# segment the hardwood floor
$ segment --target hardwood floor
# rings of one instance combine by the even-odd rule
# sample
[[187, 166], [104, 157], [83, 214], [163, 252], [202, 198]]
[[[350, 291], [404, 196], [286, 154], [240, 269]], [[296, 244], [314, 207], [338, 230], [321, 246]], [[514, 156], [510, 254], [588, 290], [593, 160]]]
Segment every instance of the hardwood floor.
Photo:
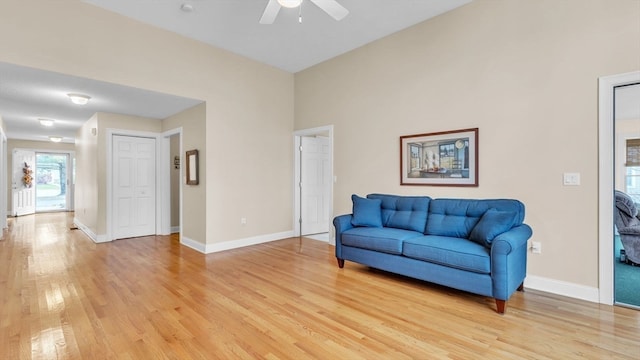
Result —
[[79, 231], [69, 231], [72, 214], [53, 213], [13, 218], [0, 244], [0, 359], [640, 359], [640, 311], [591, 303], [533, 291], [517, 292], [509, 302], [505, 316], [496, 313], [494, 300], [374, 270], [349, 262], [341, 269], [337, 268], [332, 245], [305, 239], [300, 253], [297, 238], [207, 255], [202, 254], [181, 245], [175, 236], [145, 237], [96, 245]]

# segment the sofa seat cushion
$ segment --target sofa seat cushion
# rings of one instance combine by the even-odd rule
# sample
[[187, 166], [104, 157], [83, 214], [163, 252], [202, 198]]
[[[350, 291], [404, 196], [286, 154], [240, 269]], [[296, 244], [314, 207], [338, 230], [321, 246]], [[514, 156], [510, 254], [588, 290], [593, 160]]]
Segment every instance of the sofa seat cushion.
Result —
[[408, 257], [447, 266], [478, 273], [489, 274], [491, 269], [490, 256], [490, 250], [484, 246], [467, 239], [452, 237], [428, 235], [415, 238], [408, 239], [404, 241], [402, 254]]
[[398, 255], [402, 254], [402, 244], [404, 240], [423, 236], [423, 234], [418, 232], [408, 230], [389, 228], [356, 227], [348, 230], [342, 233], [341, 240], [343, 245], [355, 247]]

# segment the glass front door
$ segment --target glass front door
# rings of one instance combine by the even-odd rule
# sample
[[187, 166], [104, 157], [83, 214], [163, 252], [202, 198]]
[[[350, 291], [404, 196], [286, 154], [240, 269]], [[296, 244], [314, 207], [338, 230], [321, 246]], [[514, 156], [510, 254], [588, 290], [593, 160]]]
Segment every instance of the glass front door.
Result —
[[68, 154], [46, 153], [36, 153], [36, 172], [35, 176], [36, 194], [36, 212], [57, 211], [63, 211], [68, 209], [67, 203], [68, 201], [68, 163], [69, 158]]

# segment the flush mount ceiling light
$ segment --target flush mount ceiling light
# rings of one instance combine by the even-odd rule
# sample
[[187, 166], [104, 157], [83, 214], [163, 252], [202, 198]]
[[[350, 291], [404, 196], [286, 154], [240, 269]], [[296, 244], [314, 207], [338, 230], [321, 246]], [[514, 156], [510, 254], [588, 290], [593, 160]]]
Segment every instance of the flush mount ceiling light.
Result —
[[62, 141], [62, 137], [56, 136], [51, 136], [49, 137], [50, 141], [55, 142], [57, 143]]
[[289, 8], [295, 8], [299, 6], [302, 2], [302, 0], [277, 0], [277, 1], [282, 7]]
[[41, 119], [38, 119], [41, 125], [44, 126], [49, 127], [53, 126], [54, 122], [54, 120], [49, 119], [45, 119], [39, 118]]
[[193, 12], [194, 8], [191, 4], [185, 3], [183, 3], [180, 8], [183, 12], [187, 12], [188, 13]]
[[91, 97], [86, 95], [80, 94], [68, 93], [70, 94], [67, 94], [70, 99], [74, 104], [83, 105], [87, 104], [91, 98]]

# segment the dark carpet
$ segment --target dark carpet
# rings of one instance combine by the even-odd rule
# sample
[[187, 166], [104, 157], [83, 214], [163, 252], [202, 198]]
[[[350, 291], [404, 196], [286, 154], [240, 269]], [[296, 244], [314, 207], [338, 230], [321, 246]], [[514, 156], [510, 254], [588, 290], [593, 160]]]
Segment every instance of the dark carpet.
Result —
[[627, 304], [640, 307], [640, 266], [634, 266], [620, 262], [620, 249], [622, 249], [622, 245], [619, 239], [619, 236], [615, 235], [615, 254], [614, 277], [615, 281], [614, 286], [615, 291], [614, 300], [617, 303]]

